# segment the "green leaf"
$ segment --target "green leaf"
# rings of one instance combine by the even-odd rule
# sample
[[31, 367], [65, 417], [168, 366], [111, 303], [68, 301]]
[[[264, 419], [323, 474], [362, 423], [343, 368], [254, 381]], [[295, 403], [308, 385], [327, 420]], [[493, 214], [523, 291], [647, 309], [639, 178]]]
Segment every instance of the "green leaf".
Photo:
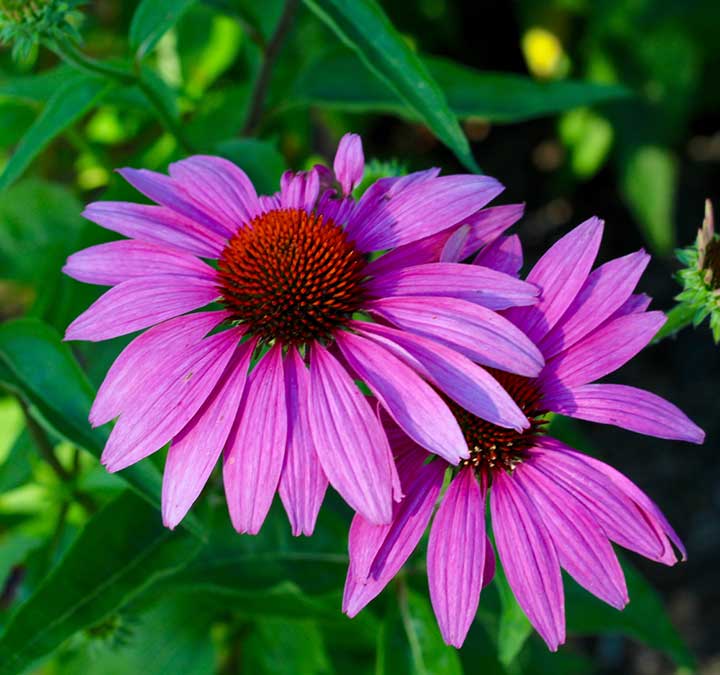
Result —
[[532, 626], [523, 611], [518, 604], [500, 565], [496, 568], [495, 583], [499, 594], [501, 605], [498, 632], [498, 659], [506, 667], [513, 663], [522, 649], [525, 643], [532, 633]]
[[668, 617], [662, 602], [657, 593], [638, 571], [630, 565], [623, 562], [630, 602], [623, 611], [618, 611], [602, 602], [580, 587], [570, 579], [566, 579], [566, 610], [569, 633], [585, 635], [602, 634], [621, 634], [632, 637], [650, 647], [665, 653], [680, 667], [695, 669], [694, 658]]
[[[95, 392], [67, 346], [54, 329], [35, 319], [17, 319], [0, 325], [0, 364], [8, 373], [0, 372], [0, 380], [26, 400], [42, 422], [68, 441], [100, 457], [108, 435], [105, 429], [93, 429], [88, 423], [88, 415]], [[161, 478], [156, 468], [148, 461], [131, 466], [118, 475], [156, 508], [160, 506]], [[202, 530], [194, 516], [188, 515], [183, 522], [186, 527], [201, 536]], [[158, 513], [152, 517], [159, 521]]]
[[[479, 71], [444, 59], [424, 57], [423, 62], [444, 93], [453, 113], [461, 119], [477, 117], [496, 123], [512, 123], [545, 116], [583, 106], [587, 106], [627, 96], [630, 92], [622, 87], [567, 80], [540, 82], [520, 75]], [[388, 87], [368, 72], [354, 55], [344, 50], [328, 54], [314, 62], [296, 81], [290, 96], [290, 103], [315, 104], [352, 111], [391, 113], [413, 121], [423, 119], [407, 105]]]
[[402, 101], [428, 126], [437, 137], [453, 151], [465, 167], [472, 171], [478, 170], [467, 140], [442, 91], [417, 54], [413, 52], [393, 26], [376, 0], [305, 0], [305, 4], [339, 36], [342, 41], [354, 50], [367, 67], [399, 96]]
[[134, 13], [130, 27], [129, 38], [131, 49], [136, 52], [137, 59], [141, 59], [148, 54], [159, 40], [178, 20], [185, 11], [193, 4], [196, 0], [142, 0]]
[[0, 466], [0, 494], [12, 490], [28, 481], [32, 475], [32, 468], [30, 462], [30, 458], [33, 454], [34, 448], [27, 429], [23, 429], [13, 443], [7, 456]]
[[63, 85], [71, 78], [77, 75], [73, 67], [63, 64], [38, 73], [10, 78], [0, 84], [0, 98], [5, 98], [30, 104], [43, 104]]
[[80, 630], [90, 628], [121, 607], [154, 581], [184, 565], [196, 554], [200, 542], [193, 537], [171, 532], [162, 526], [155, 511], [142, 499], [128, 490], [94, 516], [85, 527], [62, 560], [44, 582], [12, 618], [0, 640], [0, 675], [15, 675], [55, 649], [67, 638]]
[[278, 190], [281, 176], [286, 167], [284, 158], [271, 142], [252, 139], [230, 139], [219, 143], [216, 147], [218, 153], [233, 161], [245, 171], [251, 179], [259, 194], [271, 194]]
[[8, 162], [0, 178], [0, 190], [5, 189], [19, 177], [39, 153], [57, 136], [82, 116], [101, 99], [110, 86], [104, 79], [82, 75], [68, 79], [57, 89], [48, 101], [39, 117], [35, 121], [19, 143], [17, 149]]

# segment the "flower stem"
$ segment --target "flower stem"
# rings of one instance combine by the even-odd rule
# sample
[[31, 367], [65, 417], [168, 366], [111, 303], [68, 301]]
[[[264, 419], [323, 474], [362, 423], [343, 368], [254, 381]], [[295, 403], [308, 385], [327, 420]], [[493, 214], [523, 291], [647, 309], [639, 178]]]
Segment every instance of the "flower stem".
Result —
[[696, 311], [691, 307], [684, 303], [679, 303], [667, 313], [667, 320], [654, 337], [651, 344], [656, 344], [664, 339], [677, 333], [684, 328], [692, 324]]
[[275, 30], [265, 50], [263, 62], [252, 92], [248, 115], [242, 131], [242, 135], [250, 135], [257, 127], [261, 119], [273, 67], [278, 56], [283, 42], [292, 25], [293, 18], [301, 0], [286, 0], [284, 8]]

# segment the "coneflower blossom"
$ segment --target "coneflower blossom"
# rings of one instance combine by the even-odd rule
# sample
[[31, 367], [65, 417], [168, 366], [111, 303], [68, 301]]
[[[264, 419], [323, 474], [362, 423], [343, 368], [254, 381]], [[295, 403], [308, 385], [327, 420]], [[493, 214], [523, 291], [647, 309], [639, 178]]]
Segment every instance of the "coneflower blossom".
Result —
[[[628, 601], [624, 576], [610, 541], [670, 566], [677, 561], [674, 545], [685, 560], [683, 544], [656, 505], [627, 478], [603, 462], [580, 453], [543, 433], [547, 412], [618, 426], [651, 436], [701, 443], [705, 434], [676, 407], [654, 394], [625, 385], [592, 383], [625, 364], [651, 340], [666, 318], [660, 311], [646, 311], [650, 298], [632, 293], [649, 259], [643, 250], [609, 262], [590, 272], [601, 240], [602, 222], [592, 218], [561, 239], [540, 260], [526, 278], [541, 289], [540, 301], [535, 306], [510, 310], [505, 314], [537, 344], [547, 361], [538, 377], [493, 372], [526, 416], [529, 425], [522, 431], [501, 427], [449, 402], [464, 435], [470, 456], [452, 469], [453, 476], [433, 520], [427, 552], [428, 580], [431, 599], [445, 642], [460, 648], [476, 613], [482, 588], [494, 577], [494, 551], [486, 532], [485, 504], [488, 491], [493, 532], [500, 560], [516, 599], [552, 651], [566, 639], [561, 568], [593, 594], [620, 610]], [[343, 602], [345, 612], [353, 617], [380, 592], [406, 561], [429, 524], [449, 466], [441, 459], [428, 460], [427, 454], [387, 419], [388, 432], [405, 498], [393, 507], [392, 523], [374, 526], [361, 515], [354, 517], [349, 536], [350, 563]], [[502, 238], [481, 257], [483, 263], [513, 272], [518, 269], [521, 252], [516, 238]], [[363, 333], [388, 349], [394, 349], [395, 328], [368, 324]]]
[[[538, 349], [514, 324], [494, 311], [536, 303], [537, 288], [492, 269], [442, 262], [444, 256], [469, 253], [495, 237], [517, 218], [517, 206], [480, 210], [503, 189], [495, 179], [474, 175], [439, 176], [437, 169], [377, 181], [357, 200], [351, 195], [363, 176], [364, 160], [360, 137], [350, 134], [341, 139], [332, 171], [320, 165], [307, 172], [284, 174], [278, 194], [259, 197], [244, 171], [219, 157], [195, 156], [170, 165], [168, 176], [145, 170], [122, 169], [121, 176], [158, 205], [111, 202], [91, 203], [83, 213], [88, 219], [131, 238], [91, 247], [70, 257], [64, 272], [84, 282], [113, 286], [67, 328], [66, 339], [98, 341], [146, 329], [117, 358], [102, 384], [89, 416], [93, 426], [117, 419], [101, 458], [108, 470], [119, 471], [170, 443], [163, 480], [163, 519], [170, 528], [178, 524], [199, 494], [223, 451], [223, 481], [232, 522], [239, 532], [257, 533], [278, 489], [295, 534], [311, 534], [328, 481], [355, 510], [374, 523], [388, 523], [400, 491], [390, 448], [377, 414], [353, 380], [363, 380], [395, 422], [420, 445], [454, 465], [470, 457], [461, 429], [438, 391], [493, 423], [521, 431], [529, 423], [507, 393], [480, 364], [528, 376], [537, 375], [544, 361]], [[411, 366], [354, 328], [369, 324], [373, 315], [397, 326], [398, 343], [414, 355]], [[447, 228], [462, 224], [459, 236]]]

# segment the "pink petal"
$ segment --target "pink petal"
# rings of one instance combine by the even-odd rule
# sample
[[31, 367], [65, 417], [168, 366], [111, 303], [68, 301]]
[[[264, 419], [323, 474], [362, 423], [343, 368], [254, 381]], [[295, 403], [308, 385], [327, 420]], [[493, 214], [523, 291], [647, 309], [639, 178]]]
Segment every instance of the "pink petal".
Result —
[[86, 218], [107, 229], [138, 240], [165, 245], [169, 245], [202, 257], [216, 257], [222, 252], [226, 241], [224, 237], [186, 217], [166, 207], [112, 201], [90, 203], [81, 214]]
[[467, 446], [458, 424], [450, 410], [437, 393], [412, 370], [388, 351], [374, 342], [348, 332], [338, 332], [335, 340], [347, 362], [367, 385], [400, 427], [417, 443], [454, 464], [469, 456]]
[[548, 363], [542, 377], [547, 384], [546, 391], [549, 398], [559, 387], [570, 388], [594, 381], [615, 371], [641, 351], [651, 340], [666, 320], [665, 315], [661, 312], [646, 312], [622, 316], [607, 323], [565, 351], [552, 358]]
[[437, 296], [458, 298], [470, 301], [495, 310], [504, 309], [514, 306], [527, 305], [537, 302], [538, 289], [509, 275], [484, 267], [454, 263], [444, 263], [440, 262], [411, 266], [387, 272], [367, 282], [366, 287], [373, 296], [380, 298], [391, 296]]
[[287, 446], [284, 465], [279, 484], [279, 493], [289, 519], [294, 537], [302, 534], [311, 535], [326, 491], [328, 481], [323, 472], [312, 440], [308, 415], [312, 414], [310, 410], [309, 374], [301, 357], [296, 348], [291, 348], [285, 360], [286, 398], [288, 414]]
[[169, 168], [170, 176], [187, 191], [192, 201], [215, 221], [223, 224], [228, 235], [233, 234], [237, 229], [260, 213], [261, 209], [255, 188], [245, 172], [233, 163], [223, 158], [215, 156], [196, 155], [171, 164]]
[[283, 208], [295, 208], [304, 210], [308, 212], [313, 210], [318, 197], [320, 185], [318, 173], [316, 169], [311, 169], [310, 171], [304, 172], [298, 172], [286, 171], [282, 177], [280, 198]]
[[191, 351], [176, 357], [173, 368], [161, 378], [147, 381], [145, 390], [124, 409], [107, 442], [101, 460], [110, 472], [118, 471], [144, 458], [166, 444], [186, 426], [211, 394], [232, 356], [242, 333], [235, 328], [206, 337]]
[[473, 265], [481, 265], [514, 276], [518, 276], [523, 264], [523, 255], [521, 243], [518, 235], [498, 237], [495, 241], [483, 248], [473, 261]]
[[323, 470], [329, 481], [353, 509], [375, 524], [389, 523], [392, 514], [393, 488], [396, 478], [393, 460], [385, 434], [370, 406], [346, 371], [326, 349], [316, 343], [312, 347], [310, 357], [310, 406], [312, 413], [309, 418], [312, 438]]
[[562, 391], [557, 391], [543, 401], [549, 410], [576, 418], [606, 424], [610, 424], [643, 434], [660, 438], [687, 441], [699, 444], [704, 442], [705, 433], [678, 408], [661, 397], [638, 388], [623, 385], [609, 384], [586, 384]]
[[240, 533], [257, 534], [262, 526], [275, 494], [282, 469], [287, 439], [287, 415], [282, 350], [281, 345], [274, 345], [256, 365], [249, 377], [240, 411], [226, 444], [223, 461], [223, 479], [228, 507], [233, 527]]
[[176, 368], [181, 371], [186, 367], [184, 361], [207, 334], [228, 317], [230, 313], [223, 311], [197, 313], [172, 319], [152, 328], [138, 336], [122, 351], [109, 370], [99, 390], [89, 415], [90, 422], [95, 427], [105, 423], [118, 416], [125, 408], [134, 404], [148, 389], [148, 382], [171, 376]]
[[470, 231], [470, 225], [464, 224], [454, 230], [443, 246], [439, 256], [438, 262], [443, 263], [457, 263], [463, 260], [463, 253]]
[[477, 416], [498, 425], [521, 431], [529, 426], [528, 420], [508, 393], [489, 373], [462, 354], [429, 339], [379, 324], [367, 322], [352, 322], [351, 327], [379, 343], [462, 406]]
[[605, 324], [616, 318], [630, 314], [646, 312], [653, 299], [645, 294], [634, 294], [629, 297], [622, 306], [615, 311], [606, 321]]
[[403, 297], [399, 298], [388, 298], [367, 302], [366, 309], [401, 328], [433, 339], [461, 352], [475, 361], [492, 367], [527, 376], [536, 376], [545, 364], [539, 351], [523, 332], [502, 316], [488, 309], [466, 301], [452, 298], [441, 298]]
[[509, 583], [519, 604], [533, 625], [553, 652], [565, 641], [564, 595], [558, 556], [549, 532], [532, 501], [523, 489], [513, 480], [513, 476], [498, 471], [494, 474], [491, 492], [491, 508], [493, 528], [499, 556]]
[[344, 195], [349, 195], [353, 190], [362, 180], [364, 169], [364, 157], [361, 138], [356, 134], [348, 133], [341, 138], [335, 157], [333, 167], [334, 172], [343, 190]]
[[545, 335], [539, 346], [547, 359], [573, 345], [600, 325], [624, 304], [634, 289], [651, 257], [643, 251], [641, 251], [610, 261], [592, 272], [563, 316], [549, 333]]
[[495, 180], [486, 176], [466, 175], [440, 177], [425, 181], [414, 183], [379, 203], [377, 208], [363, 220], [352, 216], [352, 234], [359, 251], [383, 250], [418, 240], [460, 222], [480, 209], [502, 191], [503, 187]]
[[485, 525], [485, 495], [472, 468], [466, 466], [452, 481], [445, 494], [434, 520], [429, 539], [427, 556], [428, 578], [431, 600], [443, 638], [447, 644], [460, 648], [475, 617], [479, 603], [485, 565], [486, 542]]
[[140, 330], [185, 313], [203, 307], [216, 299], [219, 294], [216, 280], [186, 276], [157, 275], [130, 279], [112, 287], [66, 328], [65, 340], [101, 341]]
[[[456, 260], [462, 260], [474, 254], [479, 248], [495, 239], [504, 231], [513, 225], [522, 215], [524, 208], [521, 203], [482, 209], [462, 221], [461, 227], [468, 228], [462, 243], [462, 249], [456, 252]], [[458, 228], [454, 226], [419, 240], [396, 248], [369, 263], [367, 270], [372, 277], [391, 270], [411, 265], [440, 261], [444, 249]]]
[[545, 253], [527, 276], [527, 281], [541, 288], [540, 302], [530, 307], [513, 309], [507, 313], [508, 318], [521, 328], [534, 342], [538, 342], [555, 324], [563, 315], [585, 282], [597, 254], [603, 231], [603, 221], [593, 217], [574, 229], [562, 238]]
[[213, 280], [215, 276], [214, 270], [194, 256], [169, 247], [152, 243], [133, 240], [120, 240], [93, 246], [69, 256], [63, 270], [65, 274], [82, 282], [101, 285], [116, 285], [128, 279], [151, 275], [164, 275], [187, 276]]
[[527, 461], [516, 468], [512, 478], [532, 499], [551, 536], [559, 557], [560, 564], [584, 588], [617, 609], [621, 609], [629, 602], [623, 572], [611, 545], [598, 524], [581, 502], [543, 473], [532, 466], [532, 461]]
[[162, 504], [163, 524], [172, 529], [181, 521], [200, 494], [215, 466], [227, 439], [241, 402], [251, 358], [257, 339], [252, 339], [239, 346], [215, 389], [189, 423], [173, 440], [168, 452], [163, 477]]

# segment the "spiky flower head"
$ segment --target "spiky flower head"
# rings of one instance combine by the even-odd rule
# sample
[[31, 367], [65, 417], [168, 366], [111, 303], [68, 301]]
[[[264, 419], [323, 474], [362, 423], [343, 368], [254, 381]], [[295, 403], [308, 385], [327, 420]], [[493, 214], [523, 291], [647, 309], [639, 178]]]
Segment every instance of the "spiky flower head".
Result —
[[80, 41], [80, 36], [76, 29], [80, 16], [76, 9], [85, 0], [0, 0], [0, 42], [12, 45], [12, 57], [18, 61], [25, 61], [42, 40], [57, 41], [61, 40]]
[[704, 219], [694, 245], [677, 251], [677, 258], [686, 266], [679, 272], [678, 277], [683, 286], [683, 291], [675, 298], [685, 307], [692, 318], [693, 325], [697, 326], [710, 316], [710, 325], [715, 343], [720, 342], [720, 237], [715, 233], [713, 209], [710, 200], [706, 200]]

